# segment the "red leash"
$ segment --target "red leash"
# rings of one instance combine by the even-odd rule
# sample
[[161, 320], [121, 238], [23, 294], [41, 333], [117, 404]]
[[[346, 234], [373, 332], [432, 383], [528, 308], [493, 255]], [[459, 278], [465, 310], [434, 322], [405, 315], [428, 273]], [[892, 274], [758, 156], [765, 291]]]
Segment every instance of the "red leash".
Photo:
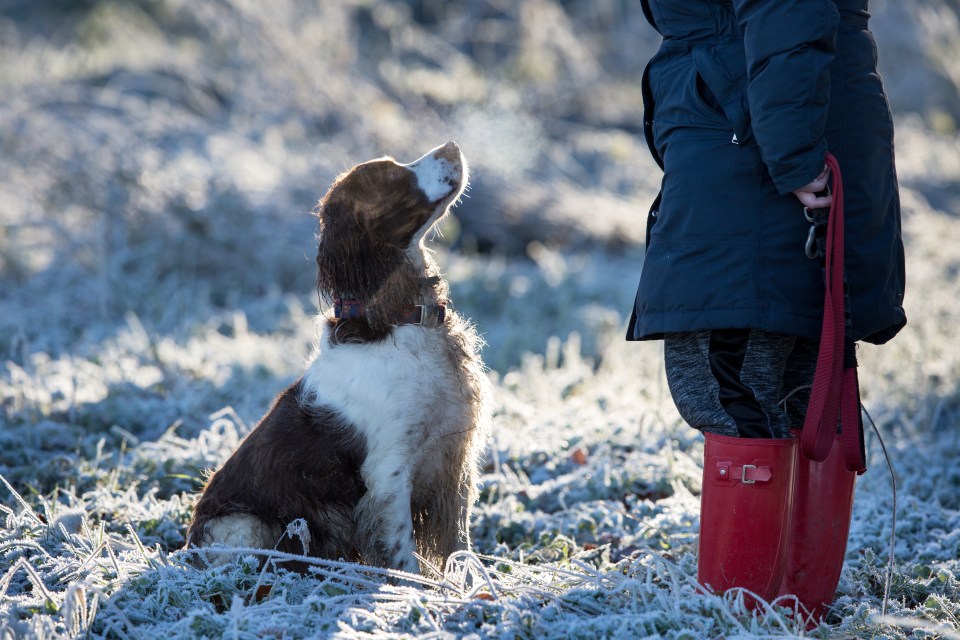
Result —
[[847, 469], [862, 474], [866, 469], [862, 438], [862, 428], [855, 345], [846, 333], [844, 277], [844, 232], [843, 187], [839, 165], [835, 157], [828, 153], [825, 161], [833, 176], [833, 198], [828, 219], [824, 271], [825, 294], [823, 324], [816, 371], [800, 443], [804, 456], [812, 461], [822, 462], [829, 454], [840, 426], [840, 440]]

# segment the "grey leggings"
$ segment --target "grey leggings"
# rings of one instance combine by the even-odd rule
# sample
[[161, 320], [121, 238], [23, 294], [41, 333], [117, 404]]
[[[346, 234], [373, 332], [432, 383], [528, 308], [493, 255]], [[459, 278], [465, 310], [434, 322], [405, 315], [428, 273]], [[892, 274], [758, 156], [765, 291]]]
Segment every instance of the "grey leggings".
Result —
[[802, 428], [816, 364], [818, 343], [801, 338], [749, 329], [723, 329], [667, 334], [665, 338], [665, 368], [671, 395], [681, 415], [688, 424], [698, 429], [716, 434], [747, 437], [788, 438], [790, 430]]

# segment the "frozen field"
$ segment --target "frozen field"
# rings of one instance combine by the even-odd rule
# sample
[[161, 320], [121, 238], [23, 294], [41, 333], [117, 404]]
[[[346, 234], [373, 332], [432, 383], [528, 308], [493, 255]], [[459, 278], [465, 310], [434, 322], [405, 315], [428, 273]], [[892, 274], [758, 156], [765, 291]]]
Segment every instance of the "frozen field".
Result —
[[[806, 632], [781, 602], [750, 614], [735, 592], [721, 598], [695, 591], [702, 438], [680, 421], [665, 386], [660, 343], [630, 344], [622, 339], [643, 256], [640, 224], [659, 178], [635, 129], [640, 103], [634, 75], [655, 44], [644, 23], [617, 2], [448, 3], [412, 2], [275, 3], [269, 11], [239, 0], [50, 1], [48, 10], [11, 0], [0, 29], [0, 638], [670, 638], [960, 638], [960, 140], [947, 108], [898, 114], [898, 156], [908, 257], [907, 329], [888, 346], [860, 348], [863, 398], [896, 469], [896, 499], [879, 437], [868, 432], [869, 472], [860, 478], [847, 558], [834, 609], [822, 627]], [[483, 353], [496, 389], [496, 410], [472, 532], [475, 547], [411, 586], [390, 586], [380, 570], [319, 560], [308, 577], [262, 568], [242, 549], [226, 567], [196, 569], [181, 550], [194, 493], [263, 414], [272, 397], [301, 372], [315, 333], [314, 219], [308, 213], [338, 170], [384, 152], [409, 160], [453, 137], [472, 161], [475, 186], [435, 244], [458, 310], [476, 322], [487, 343]], [[910, 25], [943, 41], [942, 78], [956, 78], [956, 5], [920, 2]]]

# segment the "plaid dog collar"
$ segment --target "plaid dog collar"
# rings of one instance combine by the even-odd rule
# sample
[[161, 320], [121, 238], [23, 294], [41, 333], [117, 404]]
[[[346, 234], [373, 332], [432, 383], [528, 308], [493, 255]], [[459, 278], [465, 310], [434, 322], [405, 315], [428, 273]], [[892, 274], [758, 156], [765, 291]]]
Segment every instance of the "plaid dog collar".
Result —
[[[434, 327], [444, 324], [446, 317], [446, 303], [434, 303], [432, 304], [423, 304], [405, 305], [399, 310], [391, 324], [398, 325], [410, 324]], [[334, 316], [337, 320], [352, 319], [366, 319], [366, 309], [363, 301], [352, 299], [334, 299]]]

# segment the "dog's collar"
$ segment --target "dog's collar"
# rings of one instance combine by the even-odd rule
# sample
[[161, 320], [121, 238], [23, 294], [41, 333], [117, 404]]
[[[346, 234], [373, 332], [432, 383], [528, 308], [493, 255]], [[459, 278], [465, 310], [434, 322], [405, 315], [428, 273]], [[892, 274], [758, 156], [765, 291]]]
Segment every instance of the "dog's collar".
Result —
[[[439, 302], [435, 303], [407, 305], [402, 307], [393, 319], [391, 324], [398, 325], [411, 324], [432, 327], [440, 326], [444, 324], [446, 317], [446, 304]], [[336, 320], [349, 319], [361, 319], [366, 318], [366, 308], [362, 301], [354, 299], [338, 299], [333, 300], [334, 316]]]

